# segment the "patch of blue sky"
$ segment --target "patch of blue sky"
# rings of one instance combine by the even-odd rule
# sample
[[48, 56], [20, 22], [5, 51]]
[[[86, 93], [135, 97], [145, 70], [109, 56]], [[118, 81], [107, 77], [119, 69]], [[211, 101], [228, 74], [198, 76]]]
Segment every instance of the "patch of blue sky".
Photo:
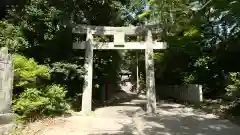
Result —
[[141, 12], [143, 10], [149, 10], [150, 8], [150, 6], [148, 5], [146, 0], [141, 0], [141, 6], [140, 7], [135, 9], [134, 11], [129, 13], [130, 16], [135, 17], [136, 17], [137, 13]]

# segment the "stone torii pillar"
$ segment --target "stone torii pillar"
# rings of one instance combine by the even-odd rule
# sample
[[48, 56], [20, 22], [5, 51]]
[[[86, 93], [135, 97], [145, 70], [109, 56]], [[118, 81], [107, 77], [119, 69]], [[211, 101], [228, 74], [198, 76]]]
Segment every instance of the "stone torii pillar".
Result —
[[154, 55], [153, 49], [153, 45], [152, 34], [150, 30], [148, 30], [146, 36], [146, 43], [145, 56], [145, 60], [146, 76], [146, 80], [147, 98], [147, 113], [155, 113], [156, 111], [156, 100], [155, 83], [154, 66], [154, 62], [153, 53]]
[[88, 115], [91, 112], [92, 108], [92, 85], [93, 67], [93, 45], [92, 47], [93, 36], [91, 31], [92, 30], [88, 28], [87, 31], [86, 43], [85, 54], [85, 62], [84, 67], [86, 71], [85, 72], [84, 78], [84, 82], [82, 98], [82, 112], [84, 115]]

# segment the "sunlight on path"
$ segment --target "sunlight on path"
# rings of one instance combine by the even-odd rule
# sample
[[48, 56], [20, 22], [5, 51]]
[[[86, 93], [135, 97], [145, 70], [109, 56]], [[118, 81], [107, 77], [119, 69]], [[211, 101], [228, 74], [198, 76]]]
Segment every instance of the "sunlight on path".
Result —
[[174, 103], [169, 103], [163, 102], [159, 103], [157, 111], [157, 115], [151, 116], [146, 116], [144, 112], [141, 107], [146, 103], [144, 98], [136, 97], [129, 102], [126, 102], [113, 106], [106, 107], [95, 110], [95, 115], [91, 116], [74, 116], [64, 119], [64, 122], [50, 125], [36, 134], [34, 135], [240, 135], [240, 128], [237, 126], [232, 124], [226, 120], [222, 120], [218, 119], [215, 115], [205, 113], [183, 105]]
[[215, 115], [211, 114], [207, 114], [199, 111], [194, 110], [193, 108], [187, 107], [183, 105], [172, 103], [163, 103], [158, 106], [158, 114], [155, 116], [146, 116], [142, 114], [135, 116], [134, 120], [138, 129], [140, 129], [140, 134], [145, 135], [239, 135], [240, 133], [240, 128], [226, 120], [222, 120], [218, 119]]

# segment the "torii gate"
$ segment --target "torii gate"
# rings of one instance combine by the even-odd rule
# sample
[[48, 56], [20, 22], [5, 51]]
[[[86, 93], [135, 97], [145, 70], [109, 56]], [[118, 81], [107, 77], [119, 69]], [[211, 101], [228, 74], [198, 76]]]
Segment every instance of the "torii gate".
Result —
[[[156, 34], [160, 32], [151, 30], [148, 26], [146, 27], [118, 27], [98, 26], [78, 25], [73, 28], [72, 32], [79, 34], [86, 34], [86, 41], [78, 42], [73, 43], [73, 49], [85, 49], [85, 63], [84, 65], [86, 70], [84, 86], [83, 85], [82, 106], [82, 113], [86, 115], [90, 114], [92, 110], [92, 87], [93, 65], [93, 50], [96, 49], [145, 49], [145, 55], [146, 77], [147, 101], [147, 113], [155, 113], [156, 109], [156, 99], [155, 88], [154, 65], [154, 60], [152, 55], [154, 49], [166, 49], [167, 46], [165, 42], [159, 42], [153, 41], [152, 37], [152, 33]], [[125, 42], [125, 35], [145, 35], [145, 42]], [[113, 42], [97, 42], [93, 40], [93, 35], [113, 35], [114, 37]]]

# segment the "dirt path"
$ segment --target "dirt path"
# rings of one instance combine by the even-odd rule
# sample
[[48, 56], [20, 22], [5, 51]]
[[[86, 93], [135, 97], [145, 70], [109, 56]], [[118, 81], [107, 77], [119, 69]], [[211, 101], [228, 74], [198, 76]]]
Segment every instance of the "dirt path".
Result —
[[180, 104], [172, 103], [160, 103], [158, 106], [158, 111], [157, 109], [158, 114], [155, 116], [149, 116], [141, 115], [135, 116], [134, 120], [138, 129], [140, 129], [140, 134], [143, 135], [240, 135], [240, 127], [237, 126], [226, 120], [223, 120], [212, 114], [208, 114]]
[[163, 102], [159, 103], [157, 111], [158, 114], [154, 116], [148, 116], [144, 115], [144, 111], [142, 110], [141, 105], [146, 104], [144, 99], [135, 97], [134, 99], [129, 102], [119, 103], [118, 105], [100, 108], [95, 111], [93, 116], [74, 116], [57, 120], [51, 124], [49, 124], [43, 128], [40, 128], [38, 132], [35, 133], [35, 135], [240, 135], [240, 128], [226, 120], [222, 120], [211, 114], [207, 114], [179, 104], [173, 103], [169, 103]]

